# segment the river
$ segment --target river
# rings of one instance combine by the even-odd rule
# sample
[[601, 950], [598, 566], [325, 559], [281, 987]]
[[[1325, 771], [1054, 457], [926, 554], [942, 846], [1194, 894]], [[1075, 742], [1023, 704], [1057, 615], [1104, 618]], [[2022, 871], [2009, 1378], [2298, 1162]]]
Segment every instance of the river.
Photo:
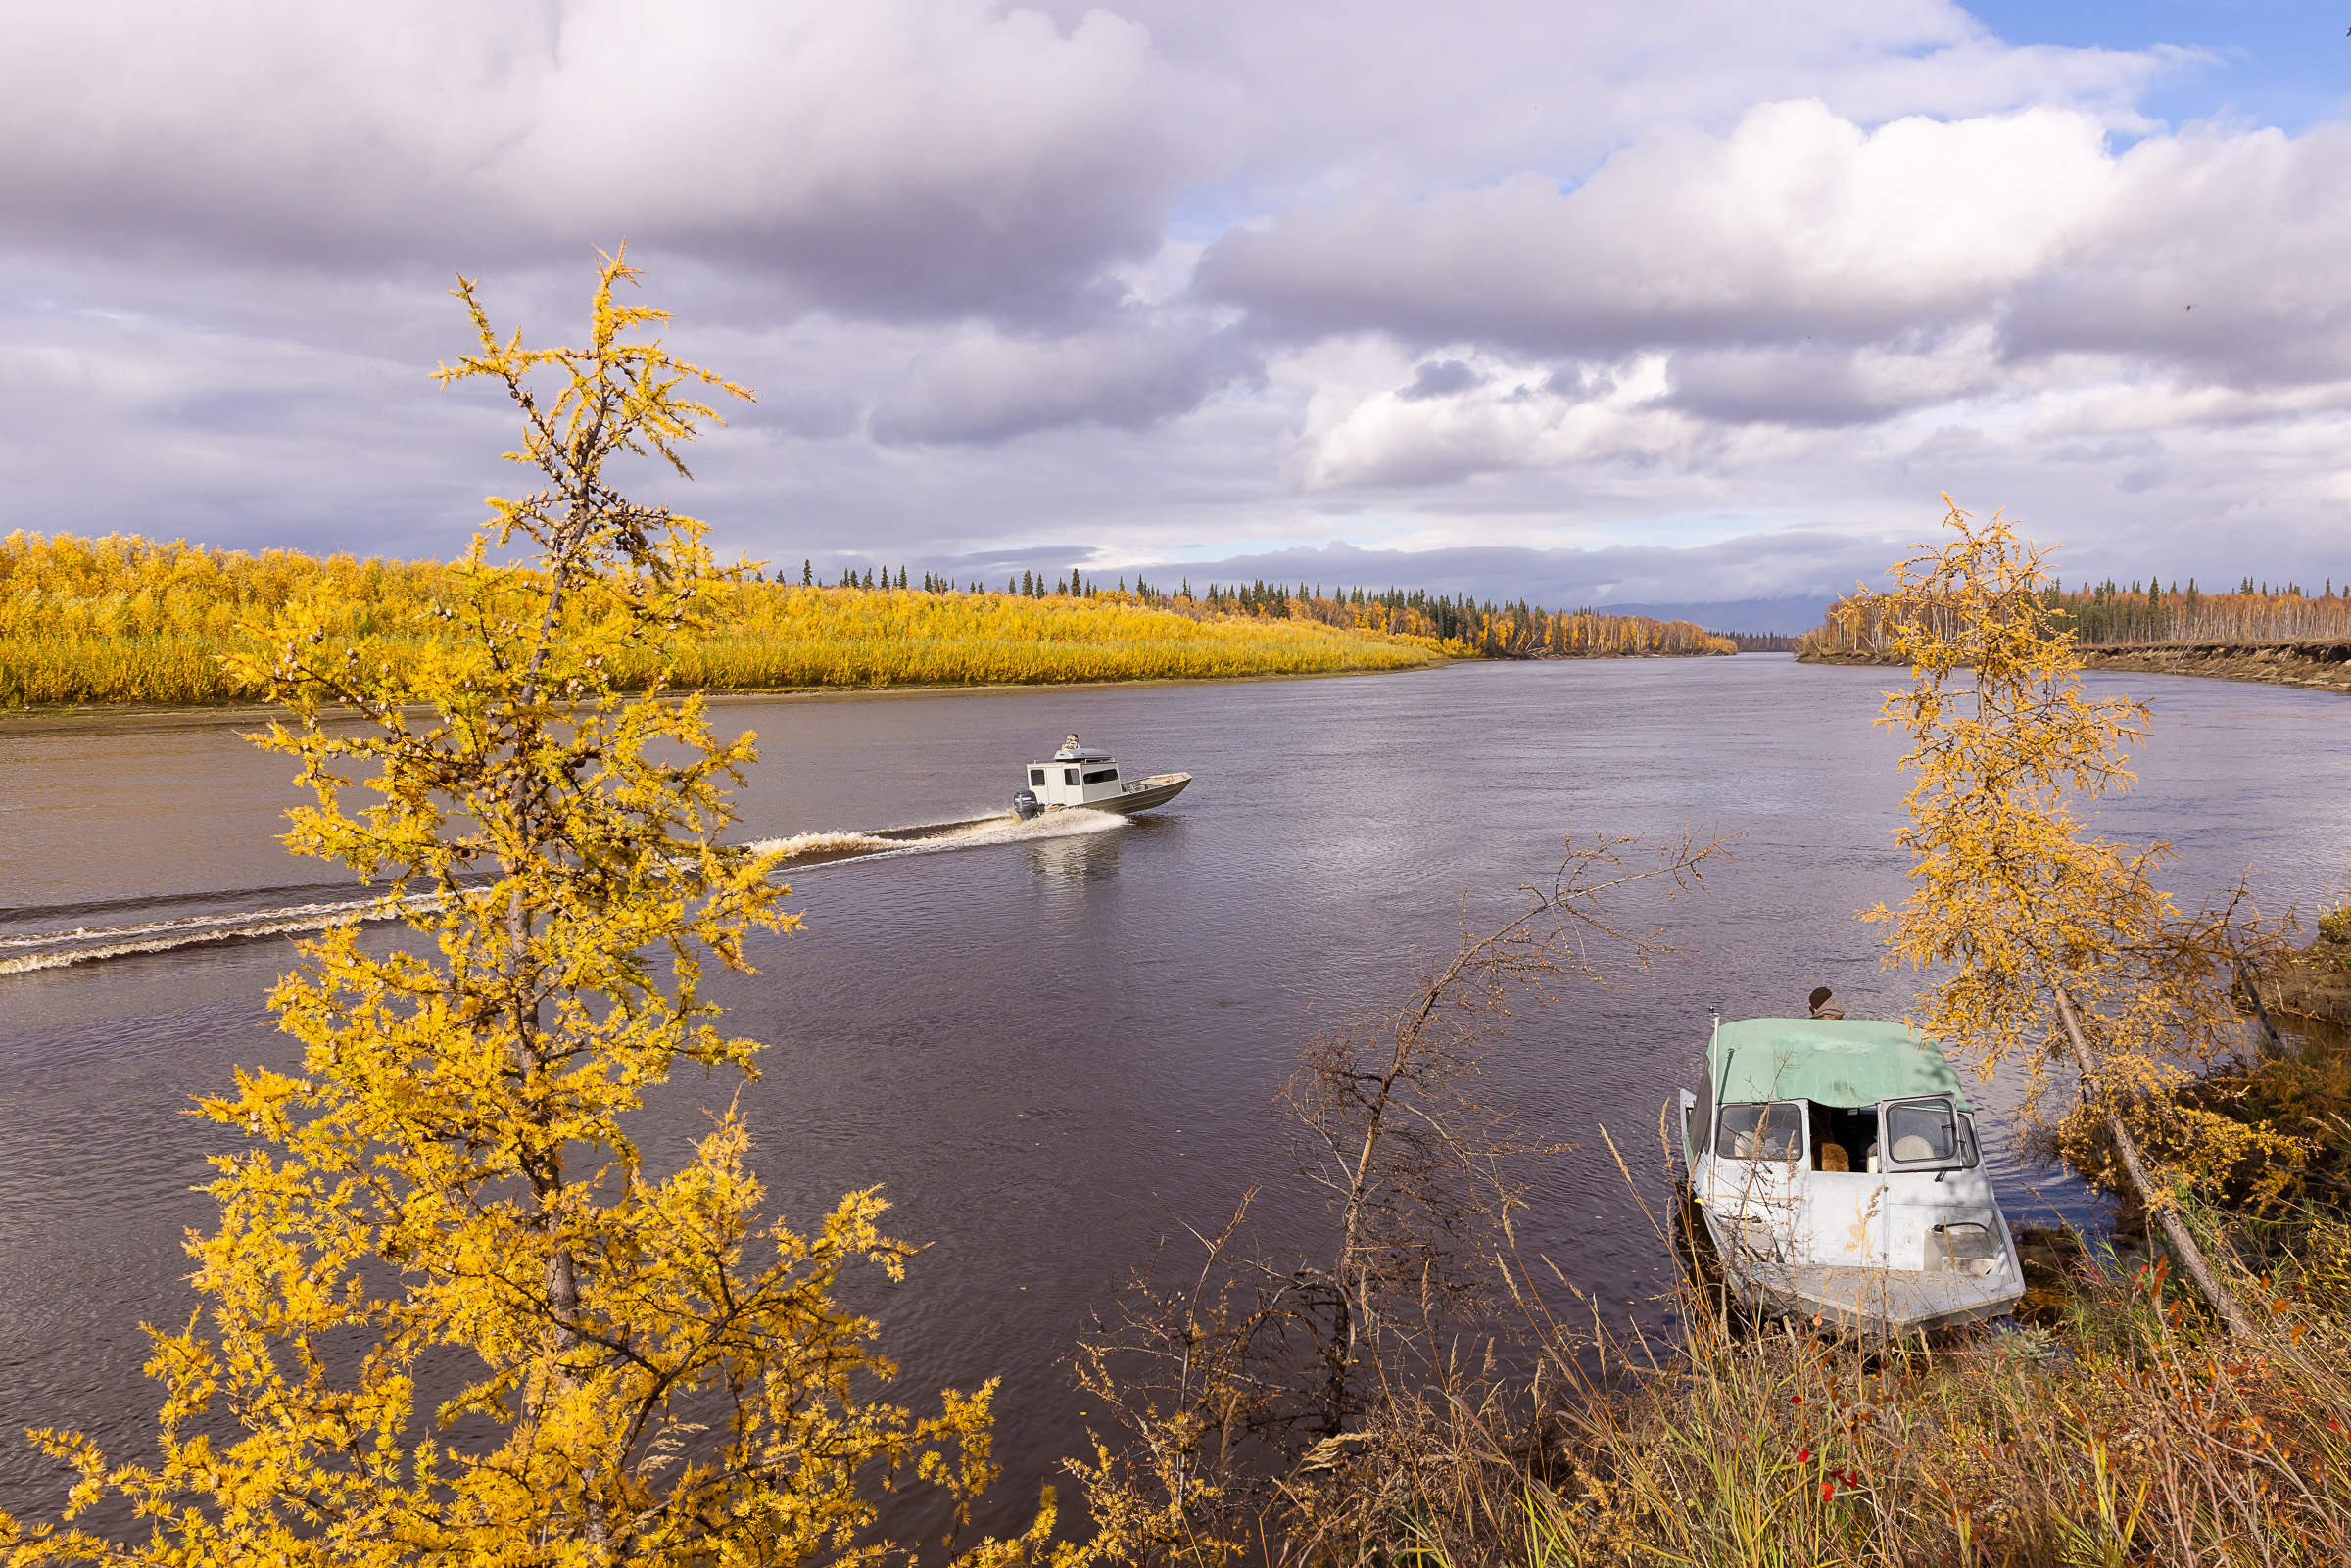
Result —
[[[1165, 812], [1085, 832], [812, 868], [792, 879], [806, 933], [752, 941], [758, 976], [722, 985], [735, 1029], [770, 1043], [744, 1104], [774, 1203], [803, 1226], [846, 1188], [885, 1182], [896, 1234], [928, 1246], [901, 1288], [861, 1291], [919, 1408], [939, 1386], [1002, 1375], [998, 1445], [1014, 1508], [1082, 1441], [1083, 1409], [1062, 1364], [1078, 1329], [1159, 1239], [1220, 1222], [1253, 1180], [1276, 1228], [1310, 1228], [1266, 1106], [1319, 1019], [1403, 995], [1413, 951], [1449, 948], [1463, 900], [1487, 915], [1557, 867], [1566, 832], [1739, 833], [1702, 897], [1644, 905], [1691, 954], [1607, 990], [1573, 984], [1513, 1022], [1494, 1075], [1532, 1132], [1579, 1146], [1538, 1173], [1521, 1244], [1625, 1316], [1651, 1319], [1671, 1264], [1596, 1134], [1605, 1124], [1655, 1188], [1657, 1107], [1690, 1074], [1712, 1005], [1729, 1017], [1799, 1012], [1811, 986], [1832, 984], [1854, 1017], [1902, 1015], [1911, 981], [1879, 970], [1877, 935], [1853, 912], [1902, 897], [1900, 738], [1870, 724], [1891, 672], [1732, 659], [1468, 664], [1399, 676], [1138, 688], [718, 701], [719, 725], [758, 731], [764, 758], [742, 798], [744, 836], [896, 826], [994, 811], [1068, 730], [1117, 751], [1131, 775], [1182, 768], [1196, 783]], [[144, 1451], [157, 1397], [141, 1378], [141, 1319], [176, 1326], [190, 1309], [180, 1233], [212, 1222], [197, 1184], [220, 1135], [179, 1114], [191, 1093], [227, 1084], [232, 1064], [291, 1060], [263, 1004], [291, 950], [280, 936], [191, 946], [0, 979], [0, 1508], [52, 1511], [64, 1480], [13, 1435], [28, 1425], [81, 1426], [126, 1457]], [[0, 719], [0, 936], [264, 908], [348, 894], [332, 869], [275, 846], [291, 770], [216, 719]], [[2338, 695], [2187, 678], [2092, 675], [2090, 687], [2144, 696], [2157, 716], [2135, 792], [2106, 808], [2106, 830], [2179, 844], [2173, 888], [2192, 899], [2251, 866], [2266, 907], [2312, 907], [2351, 867], [2351, 710]], [[1994, 1169], [2013, 1219], [2099, 1210], [2069, 1178], [2022, 1160], [1997, 1138]], [[730, 1086], [682, 1075], [644, 1115], [648, 1154], [673, 1161]]]

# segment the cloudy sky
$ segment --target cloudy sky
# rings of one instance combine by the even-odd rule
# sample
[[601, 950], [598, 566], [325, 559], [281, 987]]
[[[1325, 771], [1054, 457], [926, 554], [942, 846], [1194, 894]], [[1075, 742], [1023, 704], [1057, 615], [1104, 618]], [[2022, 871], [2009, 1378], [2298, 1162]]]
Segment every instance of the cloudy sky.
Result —
[[1804, 599], [1873, 574], [1941, 514], [1937, 492], [2021, 515], [2074, 575], [2351, 578], [2351, 7], [2286, 0], [1950, 4], [1938, 0], [1149, 0], [1007, 6], [977, 0], [411, 0], [401, 6], [15, 0], [0, 71], [0, 449], [9, 527], [407, 554], [453, 553], [480, 516], [511, 421], [486, 392], [436, 390], [426, 372], [467, 348], [452, 275], [477, 276], [498, 318], [552, 340], [577, 334], [595, 248], [626, 240], [683, 351], [757, 387], [760, 400], [700, 445], [690, 490], [646, 474], [641, 489], [710, 520], [722, 546], [791, 563], [881, 562], [997, 577], [1023, 566], [1424, 585], [1564, 603]]

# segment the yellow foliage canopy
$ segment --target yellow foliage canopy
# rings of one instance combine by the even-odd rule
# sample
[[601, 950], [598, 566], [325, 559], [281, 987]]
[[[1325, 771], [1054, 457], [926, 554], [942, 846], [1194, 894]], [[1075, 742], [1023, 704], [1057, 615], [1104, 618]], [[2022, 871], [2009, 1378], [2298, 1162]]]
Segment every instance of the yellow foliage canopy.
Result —
[[[414, 886], [446, 895], [407, 918], [418, 939], [380, 950], [346, 927], [309, 944], [270, 1003], [303, 1051], [298, 1070], [252, 1068], [196, 1113], [248, 1146], [214, 1160], [219, 1228], [190, 1241], [202, 1309], [179, 1332], [152, 1332], [150, 1373], [165, 1386], [157, 1460], [114, 1464], [76, 1433], [35, 1434], [79, 1474], [66, 1522], [25, 1528], [0, 1516], [0, 1545], [14, 1564], [97, 1558], [154, 1563], [677, 1565], [875, 1560], [891, 1553], [867, 1538], [880, 1486], [916, 1477], [946, 1490], [958, 1514], [992, 1478], [988, 1385], [921, 1420], [873, 1394], [893, 1368], [874, 1351], [875, 1324], [834, 1301], [840, 1271], [866, 1259], [896, 1278], [910, 1250], [881, 1233], [878, 1192], [849, 1193], [810, 1236], [762, 1217], [745, 1126], [729, 1107], [674, 1175], [648, 1177], [627, 1119], [677, 1060], [751, 1074], [757, 1044], [721, 1033], [698, 988], [706, 962], [743, 971], [745, 929], [792, 927], [770, 859], [719, 843], [754, 737], [718, 742], [698, 701], [624, 696], [613, 670], [644, 667], [656, 690], [733, 576], [711, 562], [698, 522], [619, 499], [601, 471], [622, 451], [667, 457], [712, 413], [680, 386], [745, 394], [632, 336], [666, 317], [612, 298], [633, 273], [615, 257], [599, 277], [590, 348], [533, 352], [496, 339], [466, 284], [481, 351], [445, 374], [501, 380], [525, 417], [524, 460], [546, 486], [506, 501], [465, 560], [412, 578], [437, 626], [394, 660], [319, 577], [256, 621], [265, 651], [230, 666], [288, 710], [264, 743], [296, 757], [316, 803], [295, 813], [291, 848], [345, 862], [395, 898]], [[72, 1522], [111, 1494], [148, 1525], [145, 1541], [108, 1542]], [[980, 1568], [1024, 1558], [1051, 1532], [1050, 1494], [1032, 1532], [965, 1554]], [[491, 565], [487, 550], [521, 535], [538, 552], [534, 569]], [[346, 792], [362, 784], [379, 803], [353, 813]]]
[[2254, 1154], [2290, 1156], [2288, 1139], [2174, 1100], [2193, 1068], [2237, 1047], [2243, 1027], [2228, 995], [2237, 962], [2269, 940], [2241, 884], [2218, 903], [2184, 914], [2153, 879], [2174, 852], [2165, 841], [2136, 846], [2091, 834], [2073, 807], [2129, 785], [2124, 746], [2147, 736], [2145, 706], [2126, 696], [2084, 697], [2072, 635], [2044, 602], [2043, 556], [1999, 516], [1980, 524], [1952, 506], [1943, 547], [1920, 546], [1895, 569], [1895, 591], [1871, 601], [1894, 635], [1893, 653], [1913, 665], [1913, 685], [1887, 694], [1883, 722], [1910, 731], [1908, 820], [1895, 838], [1913, 856], [1911, 896], [1897, 909], [1874, 908], [1865, 918], [1892, 924], [1887, 961], [1940, 976], [1924, 995], [1931, 1033], [1975, 1053], [1987, 1074], [2001, 1062], [2021, 1065], [2037, 1098], [2047, 1089], [2061, 1028], [2053, 988], [2062, 986], [2080, 1013], [2106, 1101], [2168, 1118], [2163, 1147], [2185, 1172], [2231, 1169]]
[[[669, 650], [671, 683], [703, 689], [1074, 682], [1225, 677], [1416, 668], [1429, 663], [1431, 645], [1376, 633], [1343, 631], [1312, 622], [1197, 615], [1132, 602], [778, 585], [736, 571], [713, 572], [696, 629]], [[256, 555], [116, 535], [95, 539], [17, 532], [0, 539], [0, 707], [89, 701], [191, 702], [260, 697], [261, 677], [230, 662], [244, 648], [235, 628], [301, 609], [313, 623], [382, 658], [406, 659], [451, 635], [442, 613], [463, 602], [459, 565], [265, 551]], [[611, 677], [620, 689], [644, 689], [657, 668], [640, 649], [616, 650]], [[591, 607], [601, 591], [585, 588]]]

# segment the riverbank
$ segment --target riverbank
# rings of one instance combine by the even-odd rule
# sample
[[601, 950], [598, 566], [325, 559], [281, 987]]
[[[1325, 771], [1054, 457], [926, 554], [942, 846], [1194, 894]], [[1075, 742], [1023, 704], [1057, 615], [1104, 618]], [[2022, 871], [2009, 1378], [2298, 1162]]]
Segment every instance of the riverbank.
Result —
[[[2035, 1289], [2017, 1317], [1869, 1352], [1790, 1323], [1757, 1325], [1719, 1310], [1693, 1278], [1675, 1293], [1679, 1331], [1651, 1338], [1594, 1328], [1584, 1301], [1555, 1314], [1531, 1267], [1516, 1271], [1510, 1293], [1533, 1325], [1532, 1375], [1495, 1375], [1496, 1357], [1446, 1369], [1441, 1395], [1376, 1400], [1355, 1429], [1316, 1446], [1274, 1485], [1265, 1513], [1237, 1522], [1275, 1532], [1301, 1560], [1525, 1564], [1525, 1568], [1653, 1568], [1656, 1564], [1805, 1563], [1824, 1568], [1940, 1568], [1944, 1565], [2324, 1563], [2351, 1558], [2351, 1305], [2337, 1259], [2351, 1237], [2335, 1219], [2307, 1212], [2286, 1224], [2242, 1224], [2199, 1214], [2223, 1231], [2219, 1265], [2231, 1288], [2262, 1309], [2251, 1336], [2231, 1337], [2183, 1284], [2171, 1262], [2068, 1231], [2018, 1238]], [[1161, 1516], [1215, 1541], [1213, 1499]], [[1237, 1527], [1206, 1562], [1251, 1561]]]
[[[2200, 676], [2351, 693], [2351, 638], [2266, 642], [2189, 642], [2085, 645], [2076, 650], [2084, 668], [2088, 670]], [[1905, 661], [1865, 651], [1806, 651], [1798, 654], [1798, 663], [1856, 666], [1897, 666]]]
[[1947, 1344], [1876, 1358], [1799, 1335], [1696, 1327], [1676, 1357], [1653, 1359], [1628, 1346], [1614, 1358], [1623, 1371], [1563, 1410], [1545, 1465], [1514, 1467], [1520, 1513], [1541, 1564], [1794, 1561], [1887, 1568], [1932, 1563], [2200, 1563], [2337, 1561], [2351, 1546], [2350, 1361], [2341, 1333], [2349, 1307], [2329, 1258], [2345, 1239], [2339, 1225], [2316, 1219], [2292, 1247], [2264, 1249], [2250, 1235], [2238, 1237], [2265, 1271], [2231, 1268], [2231, 1282], [2269, 1308], [2255, 1341], [2230, 1340], [2163, 1265], [2135, 1266], [2097, 1243], [2067, 1249], [2032, 1320], [1956, 1336]]
[[2264, 1006], [2278, 1012], [2339, 1025], [2351, 1025], [2351, 941], [2331, 939], [2323, 931], [2312, 943], [2263, 972], [2257, 978]]
[[2086, 646], [2079, 650], [2085, 669], [2199, 676], [2351, 692], [2351, 639], [2329, 639], [2267, 642], [2178, 642]]

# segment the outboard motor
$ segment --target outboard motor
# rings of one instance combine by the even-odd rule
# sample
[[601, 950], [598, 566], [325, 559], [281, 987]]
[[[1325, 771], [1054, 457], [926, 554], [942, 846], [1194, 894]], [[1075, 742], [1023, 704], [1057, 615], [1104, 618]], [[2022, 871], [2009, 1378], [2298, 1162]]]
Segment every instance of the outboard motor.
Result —
[[1023, 788], [1013, 798], [1013, 812], [1023, 822], [1032, 820], [1041, 814], [1044, 807], [1032, 789]]

